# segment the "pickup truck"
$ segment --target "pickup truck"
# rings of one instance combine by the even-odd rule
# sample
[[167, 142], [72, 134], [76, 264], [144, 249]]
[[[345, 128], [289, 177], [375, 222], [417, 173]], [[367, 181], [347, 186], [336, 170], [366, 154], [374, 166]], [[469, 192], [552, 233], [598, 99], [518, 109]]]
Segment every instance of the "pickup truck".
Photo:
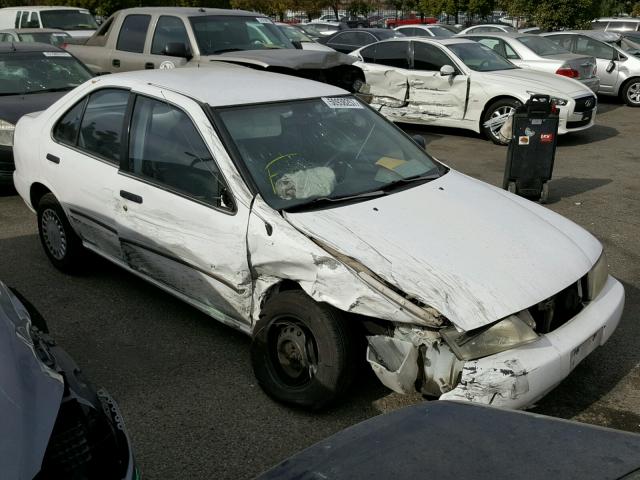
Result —
[[120, 10], [112, 15], [84, 45], [65, 45], [66, 49], [83, 62], [96, 74], [112, 73], [148, 69], [167, 69], [183, 67], [205, 67], [221, 61], [317, 80], [335, 85], [355, 93], [364, 82], [364, 74], [360, 68], [353, 65], [355, 58], [336, 52], [314, 51], [302, 51], [300, 46], [289, 40], [269, 18], [257, 13], [235, 10], [198, 8], [144, 7]]

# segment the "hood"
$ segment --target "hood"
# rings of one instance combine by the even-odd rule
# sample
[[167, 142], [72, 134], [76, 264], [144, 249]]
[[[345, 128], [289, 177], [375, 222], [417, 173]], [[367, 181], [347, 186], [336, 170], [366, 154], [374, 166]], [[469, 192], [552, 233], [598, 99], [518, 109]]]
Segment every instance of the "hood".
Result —
[[64, 384], [61, 376], [43, 364], [37, 356], [30, 333], [31, 321], [25, 308], [1, 281], [0, 284], [0, 419], [3, 433], [0, 439], [0, 462], [3, 478], [33, 478], [40, 470], [42, 461], [58, 412], [64, 389]]
[[299, 213], [285, 213], [286, 219], [302, 232], [357, 260], [388, 282], [410, 295], [435, 308], [462, 330], [470, 330], [490, 323], [527, 308], [554, 295], [586, 274], [595, 263], [602, 250], [600, 243], [582, 228], [545, 208], [452, 170], [440, 179], [384, 197], [331, 209]]
[[229, 52], [219, 55], [215, 55], [203, 57], [211, 61], [226, 61], [235, 63], [256, 65], [265, 68], [275, 67], [286, 68], [295, 70], [310, 69], [327, 69], [336, 67], [342, 65], [352, 65], [357, 59], [335, 51], [300, 50], [296, 49], [264, 49], [262, 50], [253, 50], [233, 52]]
[[492, 79], [491, 81], [497, 84], [506, 85], [510, 84], [520, 89], [530, 91], [535, 90], [535, 93], [548, 94], [576, 97], [593, 93], [590, 89], [578, 81], [557, 74], [521, 68], [515, 69], [492, 72], [484, 72], [482, 73]]
[[68, 92], [52, 92], [34, 93], [22, 95], [0, 96], [0, 119], [16, 124], [19, 119], [24, 115], [30, 113], [45, 110]]

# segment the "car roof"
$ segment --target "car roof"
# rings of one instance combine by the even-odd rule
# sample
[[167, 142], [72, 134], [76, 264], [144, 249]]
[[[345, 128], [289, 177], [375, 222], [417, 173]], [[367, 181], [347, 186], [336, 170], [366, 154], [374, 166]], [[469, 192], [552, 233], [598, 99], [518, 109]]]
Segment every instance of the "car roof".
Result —
[[509, 28], [514, 28], [510, 25], [506, 24], [476, 24], [466, 28], [486, 27], [490, 27]]
[[14, 33], [18, 34], [29, 33], [67, 33], [63, 30], [51, 28], [12, 28], [10, 29], [4, 29], [0, 30], [1, 33]]
[[443, 45], [461, 44], [468, 43], [477, 43], [473, 41], [462, 37], [433, 37], [411, 36], [405, 36], [403, 37], [397, 37], [384, 40], [378, 43], [390, 42], [397, 41], [405, 41], [409, 40], [414, 41], [418, 41], [426, 43], [437, 43]]
[[517, 32], [504, 32], [487, 32], [473, 33], [473, 32], [461, 34], [461, 36], [476, 37], [492, 36], [496, 37], [507, 38], [511, 38], [534, 37], [538, 37], [540, 35]]
[[593, 22], [601, 21], [620, 22], [640, 22], [640, 18], [634, 17], [604, 17], [593, 20]]
[[86, 8], [81, 7], [59, 6], [18, 6], [14, 7], [5, 7], [0, 10], [26, 10], [30, 11], [51, 10], [89, 10]]
[[120, 13], [127, 14], [137, 13], [135, 14], [152, 14], [160, 12], [179, 16], [181, 15], [190, 17], [195, 16], [220, 15], [231, 16], [241, 16], [262, 17], [266, 17], [266, 15], [259, 13], [242, 10], [213, 8], [191, 7], [135, 7], [117, 11]]
[[142, 84], [152, 85], [179, 93], [215, 107], [275, 102], [327, 96], [346, 95], [347, 91], [331, 85], [288, 75], [267, 72], [223, 62], [215, 62], [216, 64], [201, 68], [186, 68], [146, 70], [128, 72], [99, 77], [102, 82], [118, 84], [125, 83], [131, 86]]
[[9, 53], [40, 52], [64, 52], [64, 50], [52, 45], [44, 43], [30, 42], [0, 42], [0, 53]]

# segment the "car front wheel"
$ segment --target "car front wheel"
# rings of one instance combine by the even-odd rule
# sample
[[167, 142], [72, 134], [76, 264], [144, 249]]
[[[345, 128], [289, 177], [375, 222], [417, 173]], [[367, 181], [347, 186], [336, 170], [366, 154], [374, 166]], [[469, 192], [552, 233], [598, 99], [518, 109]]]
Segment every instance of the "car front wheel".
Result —
[[271, 397], [281, 402], [316, 410], [327, 406], [343, 395], [351, 383], [358, 363], [355, 357], [357, 353], [351, 326], [339, 311], [329, 305], [316, 302], [301, 290], [282, 291], [267, 302], [256, 326], [251, 351], [251, 360], [255, 375], [262, 389]]
[[81, 262], [84, 252], [84, 248], [80, 239], [72, 228], [62, 207], [52, 193], [45, 194], [38, 204], [37, 212], [39, 236], [44, 250], [52, 264], [61, 271], [69, 273], [76, 271]]
[[500, 145], [506, 145], [509, 143], [500, 137], [499, 133], [509, 116], [513, 115], [518, 107], [522, 105], [520, 101], [512, 98], [505, 98], [496, 101], [489, 105], [486, 110], [482, 119], [481, 128], [484, 135], [494, 143]]
[[640, 107], [640, 78], [631, 80], [625, 85], [623, 89], [622, 94], [623, 99], [628, 106], [635, 107]]

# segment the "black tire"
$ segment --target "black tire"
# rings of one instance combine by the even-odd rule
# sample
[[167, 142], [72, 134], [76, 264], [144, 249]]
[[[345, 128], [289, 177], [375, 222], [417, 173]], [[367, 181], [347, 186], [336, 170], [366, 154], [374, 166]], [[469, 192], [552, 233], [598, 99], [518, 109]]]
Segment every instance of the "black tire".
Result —
[[503, 141], [490, 127], [485, 125], [492, 117], [496, 112], [505, 111], [512, 109], [514, 110], [523, 104], [521, 102], [513, 98], [503, 98], [491, 103], [486, 109], [481, 120], [481, 125], [480, 125], [483, 135], [497, 145], [508, 145], [508, 142]]
[[[338, 310], [328, 305], [316, 302], [302, 291], [290, 290], [279, 293], [267, 302], [256, 326], [251, 351], [251, 360], [254, 372], [260, 386], [269, 396], [281, 402], [315, 410], [327, 407], [343, 395], [352, 383], [358, 364], [356, 356], [359, 350], [355, 341], [354, 329]], [[305, 359], [301, 362], [295, 362], [295, 353], [301, 353], [288, 338], [301, 339], [299, 332], [303, 332]], [[283, 350], [294, 353], [294, 361], [282, 363]], [[301, 372], [297, 378], [290, 374], [297, 366]]]
[[[52, 264], [58, 269], [66, 273], [73, 273], [78, 271], [85, 256], [85, 250], [80, 239], [71, 226], [63, 209], [53, 194], [47, 193], [41, 198], [37, 208], [38, 227], [40, 239], [44, 250]], [[59, 235], [59, 242], [55, 240], [55, 235]]]
[[621, 92], [622, 99], [628, 106], [633, 107], [640, 107], [640, 78], [634, 78], [626, 82]]
[[32, 325], [36, 327], [39, 330], [44, 333], [49, 333], [48, 327], [44, 318], [31, 302], [26, 299], [19, 291], [12, 287], [8, 287], [11, 291], [18, 299], [23, 305], [29, 314], [31, 321]]

